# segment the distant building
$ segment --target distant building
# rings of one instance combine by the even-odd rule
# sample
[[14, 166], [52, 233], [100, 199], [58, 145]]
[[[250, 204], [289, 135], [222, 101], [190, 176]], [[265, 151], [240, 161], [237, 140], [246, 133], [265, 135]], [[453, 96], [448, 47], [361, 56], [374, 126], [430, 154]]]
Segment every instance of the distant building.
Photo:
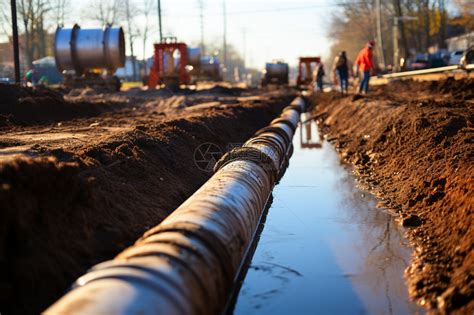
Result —
[[[13, 50], [13, 46], [11, 42], [4, 42], [0, 44], [0, 78], [7, 78], [13, 80], [14, 78], [14, 65]], [[22, 76], [26, 72], [27, 66], [25, 62], [24, 63], [25, 58], [22, 50], [20, 50], [20, 66]]]
[[447, 39], [446, 41], [448, 48], [449, 51], [464, 50], [468, 49], [469, 47], [474, 46], [474, 32], [469, 32], [471, 33], [468, 33], [453, 37]]
[[143, 75], [145, 64], [142, 60], [137, 60], [135, 56], [134, 58], [135, 60], [136, 78], [133, 77], [134, 72], [133, 69], [133, 60], [131, 56], [127, 56], [126, 59], [125, 66], [117, 69], [115, 75], [122, 79], [122, 80], [131, 81], [137, 81], [141, 80], [141, 76]]

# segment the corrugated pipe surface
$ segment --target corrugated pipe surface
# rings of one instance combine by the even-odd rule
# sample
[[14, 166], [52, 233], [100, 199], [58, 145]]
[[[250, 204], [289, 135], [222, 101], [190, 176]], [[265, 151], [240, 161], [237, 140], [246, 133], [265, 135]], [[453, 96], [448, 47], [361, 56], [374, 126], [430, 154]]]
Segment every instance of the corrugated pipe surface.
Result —
[[217, 314], [222, 311], [258, 225], [262, 212], [274, 186], [285, 170], [292, 151], [292, 139], [301, 113], [306, 108], [303, 98], [296, 98], [269, 126], [262, 129], [242, 146], [228, 153], [216, 164], [215, 173], [205, 184], [160, 224], [148, 231], [131, 247], [125, 250], [114, 259], [97, 265], [74, 283], [72, 290], [44, 312], [47, 314]]

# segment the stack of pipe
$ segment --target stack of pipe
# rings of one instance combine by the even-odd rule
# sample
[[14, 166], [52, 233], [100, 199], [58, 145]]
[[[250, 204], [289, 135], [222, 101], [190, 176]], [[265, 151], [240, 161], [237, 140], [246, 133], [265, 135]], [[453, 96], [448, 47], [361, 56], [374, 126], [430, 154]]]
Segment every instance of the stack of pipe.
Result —
[[160, 224], [148, 231], [132, 246], [121, 253], [113, 260], [96, 265], [86, 274], [78, 279], [67, 294], [45, 311], [46, 314], [215, 314], [222, 312], [254, 237], [264, 209], [273, 188], [285, 170], [292, 152], [292, 140], [301, 112], [305, 110], [305, 101], [298, 97], [268, 126], [258, 132], [242, 146], [225, 154], [215, 167], [215, 173], [206, 183]]

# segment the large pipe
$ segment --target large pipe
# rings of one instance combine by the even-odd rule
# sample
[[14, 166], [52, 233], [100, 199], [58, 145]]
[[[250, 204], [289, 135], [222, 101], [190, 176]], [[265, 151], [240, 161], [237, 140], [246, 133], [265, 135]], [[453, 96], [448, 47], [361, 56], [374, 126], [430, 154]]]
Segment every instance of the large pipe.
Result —
[[82, 74], [85, 70], [98, 68], [102, 69], [106, 69], [112, 72], [125, 65], [125, 46], [124, 33], [122, 27], [113, 27], [108, 25], [102, 29], [81, 29], [76, 23], [72, 28], [58, 27], [55, 34], [54, 48], [56, 64], [60, 71], [67, 70], [75, 70], [78, 75]]
[[264, 208], [274, 186], [286, 167], [292, 151], [292, 138], [298, 122], [296, 119], [305, 108], [304, 100], [298, 97], [283, 113], [280, 120], [263, 129], [242, 146], [228, 153], [216, 164], [215, 173], [205, 184], [160, 224], [148, 231], [135, 244], [120, 254], [113, 260], [97, 265], [88, 273], [77, 280], [70, 292], [44, 312], [48, 314], [216, 314], [222, 311], [254, 236]]

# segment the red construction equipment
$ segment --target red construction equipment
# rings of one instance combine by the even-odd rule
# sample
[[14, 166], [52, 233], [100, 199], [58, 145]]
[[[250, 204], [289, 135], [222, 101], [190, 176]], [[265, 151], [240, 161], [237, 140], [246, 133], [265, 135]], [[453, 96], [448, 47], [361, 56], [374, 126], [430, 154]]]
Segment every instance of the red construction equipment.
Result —
[[154, 44], [154, 56], [153, 65], [149, 75], [148, 86], [150, 89], [154, 88], [158, 85], [164, 84], [166, 86], [175, 88], [179, 88], [179, 85], [184, 84], [186, 85], [190, 83], [190, 77], [186, 69], [187, 63], [187, 46], [185, 43], [177, 42], [176, 37], [164, 38], [163, 42]]
[[311, 84], [313, 77], [312, 79], [312, 74], [314, 67], [312, 69], [312, 63], [317, 64], [321, 62], [321, 58], [319, 57], [300, 57], [299, 60], [297, 84], [299, 86]]

